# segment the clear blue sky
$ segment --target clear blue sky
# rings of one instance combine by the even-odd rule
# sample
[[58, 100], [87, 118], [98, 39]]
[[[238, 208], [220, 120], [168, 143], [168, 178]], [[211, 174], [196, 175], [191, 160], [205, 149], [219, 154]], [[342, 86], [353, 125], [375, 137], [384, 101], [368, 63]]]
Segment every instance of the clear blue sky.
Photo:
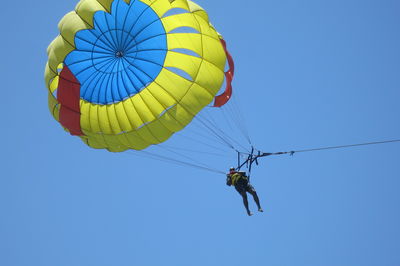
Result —
[[[254, 170], [252, 181], [260, 196], [265, 212], [247, 218], [240, 198], [234, 189], [225, 186], [225, 176], [135, 156], [131, 153], [115, 154], [87, 148], [78, 138], [69, 136], [52, 118], [47, 108], [47, 93], [43, 79], [47, 45], [57, 34], [57, 22], [76, 5], [75, 1], [4, 1], [0, 21], [3, 28], [1, 45], [2, 123], [0, 135], [2, 140], [0, 187], [0, 265], [9, 266], [201, 266], [242, 265], [265, 266], [400, 266], [400, 174], [399, 143], [268, 158]], [[213, 23], [227, 41], [236, 63], [235, 93], [255, 145], [263, 151], [276, 151], [365, 142], [399, 138], [400, 90], [400, 2], [396, 0], [341, 0], [333, 1], [311, 0], [304, 1], [288, 0], [270, 1], [198, 0], [208, 12]], [[211, 158], [204, 158], [206, 164], [214, 162]], [[219, 167], [225, 169], [235, 162], [229, 163]]]

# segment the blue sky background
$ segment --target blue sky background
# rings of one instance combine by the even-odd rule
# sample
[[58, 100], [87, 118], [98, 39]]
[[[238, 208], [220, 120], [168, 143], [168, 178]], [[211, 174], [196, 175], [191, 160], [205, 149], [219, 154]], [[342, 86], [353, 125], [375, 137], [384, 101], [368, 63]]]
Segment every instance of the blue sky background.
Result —
[[[57, 34], [57, 24], [64, 14], [73, 9], [75, 1], [42, 1], [7, 1], [2, 4], [2, 31], [0, 72], [2, 83], [2, 123], [0, 135], [2, 140], [0, 187], [0, 265], [11, 266], [155, 266], [160, 265], [183, 266], [257, 265], [290, 266], [400, 266], [400, 174], [399, 143], [266, 158], [253, 171], [252, 181], [266, 211], [247, 218], [239, 195], [225, 184], [225, 176], [152, 160], [130, 152], [117, 154], [87, 148], [78, 138], [69, 136], [52, 118], [47, 108], [47, 93], [43, 79], [47, 45]], [[307, 1], [285, 0], [276, 1], [198, 0], [208, 12], [213, 23], [226, 40], [236, 63], [235, 94], [254, 144], [262, 151], [281, 151], [400, 138], [399, 116], [400, 80], [400, 2], [395, 0], [367, 0]], [[218, 169], [224, 170], [234, 163], [222, 159]], [[201, 157], [205, 164], [220, 163], [212, 158]]]

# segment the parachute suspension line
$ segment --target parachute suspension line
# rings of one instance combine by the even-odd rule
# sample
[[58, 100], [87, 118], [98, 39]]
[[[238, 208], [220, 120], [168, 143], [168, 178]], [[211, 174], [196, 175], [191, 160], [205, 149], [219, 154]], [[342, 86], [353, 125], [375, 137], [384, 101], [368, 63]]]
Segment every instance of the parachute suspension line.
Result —
[[194, 159], [189, 156], [184, 154], [178, 153], [175, 151], [167, 147], [161, 145], [160, 148], [166, 150], [166, 151], [171, 153], [172, 155], [176, 155], [180, 156], [180, 157], [185, 159], [191, 161], [193, 165], [196, 165], [201, 167], [208, 168], [208, 166], [203, 163], [201, 163], [198, 161]]
[[[230, 102], [229, 102], [223, 106], [217, 110], [213, 112], [220, 112], [223, 116], [224, 119], [221, 121], [224, 121], [231, 132], [235, 132], [234, 131], [239, 128], [237, 126], [236, 129], [234, 123], [232, 123], [232, 113], [231, 111], [229, 116], [226, 112], [226, 109], [229, 108], [230, 104]], [[214, 124], [216, 124], [215, 121]]]
[[220, 128], [216, 123], [214, 123], [209, 119], [200, 115], [198, 115], [194, 118], [196, 119], [204, 126], [214, 135], [225, 143], [232, 149], [236, 151], [238, 150], [238, 149], [234, 147], [233, 143], [234, 143], [242, 148], [242, 149], [247, 150], [246, 148], [237, 141], [231, 137], [229, 136], [222, 130]]
[[[163, 147], [165, 147], [169, 149], [169, 150], [180, 150], [186, 152], [194, 153], [198, 154], [202, 154], [214, 156], [224, 157], [227, 155], [220, 153], [209, 152], [203, 151], [195, 150], [178, 147], [175, 147], [163, 145]], [[158, 144], [161, 145], [163, 144]], [[177, 151], [173, 151], [175, 152]]]
[[[198, 139], [193, 138], [186, 135], [184, 133], [188, 134], [190, 129], [185, 129], [185, 132], [180, 132], [174, 133], [177, 135], [181, 137], [189, 140], [195, 142], [193, 143], [198, 143], [213, 149], [214, 150], [221, 152], [222, 150], [222, 149], [217, 147], [214, 145], [212, 145], [209, 143], [201, 141]], [[222, 142], [218, 139], [215, 140], [220, 144], [221, 144], [224, 149], [226, 149], [228, 148], [224, 145], [226, 144]], [[209, 138], [209, 137], [207, 139], [208, 142]], [[191, 131], [190, 132], [191, 134]]]
[[[156, 154], [147, 153], [147, 155], [152, 156], [153, 159], [157, 158], [167, 162], [172, 163], [178, 164], [204, 170], [206, 169], [213, 172], [218, 172], [217, 170], [213, 169], [207, 165], [196, 160], [198, 157], [197, 155], [202, 153], [210, 155], [224, 157], [225, 155], [221, 153], [221, 150], [214, 146], [206, 143], [202, 144], [212, 148], [220, 153], [213, 153], [205, 151], [199, 151], [201, 150], [193, 151], [192, 149], [192, 155], [188, 154], [189, 149], [182, 148], [178, 147], [173, 147], [169, 146], [162, 143], [157, 145], [157, 147], [160, 151], [164, 151], [162, 156], [158, 150]], [[200, 143], [199, 139], [184, 135], [188, 132], [187, 130], [184, 132], [178, 132], [179, 136], [190, 140], [194, 143]], [[208, 139], [205, 135], [199, 134], [199, 132], [194, 130], [195, 131], [191, 133], [198, 133], [197, 135]], [[182, 159], [176, 159], [177, 156]]]
[[[193, 120], [191, 124], [190, 123], [187, 129], [186, 127], [184, 133], [182, 133], [178, 132], [182, 135], [192, 129], [190, 127], [195, 127], [195, 126], [200, 129], [198, 130], [192, 130], [194, 135], [195, 134], [199, 136], [203, 137], [206, 142], [210, 142], [211, 139], [212, 140], [216, 142], [221, 145], [222, 145], [222, 147], [231, 149], [231, 145], [227, 145], [225, 140], [221, 140], [222, 136], [220, 137], [217, 135], [211, 130], [204, 125], [200, 123], [200, 115], [197, 115]], [[198, 143], [198, 139], [188, 137], [186, 138], [191, 139]], [[206, 130], [210, 133], [208, 135], [206, 131], [205, 134], [198, 133]], [[212, 147], [212, 145], [208, 144], [206, 145]], [[219, 150], [216, 146], [214, 149], [218, 149]], [[210, 139], [210, 137], [214, 137], [212, 138]]]
[[252, 144], [249, 137], [245, 132], [244, 128], [240, 125], [240, 121], [239, 123], [237, 118], [236, 120], [235, 117], [234, 112], [227, 110], [230, 109], [235, 109], [230, 106], [227, 106], [227, 109], [222, 109], [222, 112], [229, 126], [233, 128], [233, 127], [237, 129], [244, 139], [252, 146]]
[[236, 97], [234, 93], [230, 102], [230, 103], [227, 104], [227, 109], [222, 111], [227, 112], [227, 111], [231, 114], [227, 116], [235, 123], [236, 126], [244, 137], [248, 142], [252, 146], [252, 142], [244, 119], [242, 113], [240, 106], [240, 105], [236, 99]]
[[223, 114], [224, 117], [224, 121], [226, 121], [228, 126], [231, 131], [234, 131], [235, 129], [235, 128], [232, 124], [231, 122], [230, 124], [231, 119], [230, 118], [226, 113], [225, 110], [227, 109], [224, 109], [229, 107], [227, 106], [224, 108], [220, 109], [222, 114]]
[[234, 147], [232, 143], [230, 143], [227, 139], [222, 136], [225, 134], [221, 133], [223, 134], [217, 132], [218, 128], [214, 128], [214, 129], [204, 121], [202, 120], [206, 120], [207, 122], [207, 119], [202, 118], [198, 116], [195, 116], [199, 122], [203, 125], [212, 133], [229, 147], [234, 150], [237, 151], [235, 147]]
[[234, 151], [238, 151], [238, 150], [237, 146], [241, 147], [240, 148], [248, 151], [245, 147], [236, 140], [229, 136], [224, 133], [220, 128], [216, 127], [215, 128], [217, 132], [218, 130], [220, 135], [223, 139], [224, 138], [225, 141], [230, 143], [230, 148], [234, 150]]
[[225, 174], [224, 172], [219, 170], [199, 165], [175, 159], [165, 156], [157, 154], [154, 154], [150, 152], [142, 150], [140, 151], [136, 151], [130, 150], [130, 153], [136, 155], [134, 156], [139, 156], [138, 152], [139, 153], [143, 154], [149, 158], [156, 160], [174, 164], [186, 166], [210, 172], [221, 174]]
[[[233, 144], [231, 143], [222, 136], [218, 134], [215, 130], [212, 130], [212, 126], [210, 125], [207, 126], [206, 122], [202, 121], [200, 124], [199, 114], [193, 120], [191, 124], [189, 125], [190, 129], [186, 128], [184, 132], [178, 132], [179, 136], [182, 136], [189, 140], [193, 141], [195, 143], [201, 143], [208, 147], [210, 147], [216, 150], [221, 151], [224, 149], [229, 149], [229, 150], [233, 149]], [[195, 137], [190, 137], [188, 133], [197, 133]], [[197, 126], [198, 130], [197, 131], [192, 128]], [[196, 137], [202, 137], [202, 142]], [[198, 131], [206, 133], [204, 135], [199, 133]]]
[[240, 104], [237, 100], [236, 94], [232, 94], [232, 96], [230, 101], [227, 105], [226, 103], [226, 108], [223, 112], [228, 112], [227, 118], [228, 116], [232, 122], [233, 121], [238, 130], [240, 131], [243, 136], [248, 142], [251, 146], [252, 141], [251, 141], [249, 132], [248, 132], [245, 120], [243, 117], [241, 108]]
[[[153, 152], [149, 151], [137, 151], [145, 154], [149, 158], [153, 159], [183, 166], [187, 166], [192, 168], [196, 168], [202, 170], [206, 170], [210, 172], [221, 173], [222, 172], [212, 168], [210, 166], [200, 162], [197, 159], [199, 154], [203, 153], [204, 154], [215, 156], [225, 157], [225, 155], [216, 153], [212, 153], [204, 151], [196, 151], [177, 147], [173, 147], [165, 145], [165, 143], [161, 143], [154, 147], [158, 150]], [[192, 154], [188, 153], [191, 152]]]
[[[222, 134], [220, 135], [225, 135], [225, 140], [230, 141], [232, 146], [232, 149], [237, 152], [239, 151], [238, 147], [244, 150], [249, 152], [249, 150], [239, 142], [231, 137], [225, 134], [220, 128], [215, 128]], [[235, 144], [236, 146], [233, 145]]]
[[234, 112], [230, 111], [227, 111], [228, 109], [231, 110], [232, 108], [230, 104], [229, 103], [224, 106], [225, 107], [220, 109], [225, 119], [223, 120], [226, 121], [228, 125], [231, 129], [232, 130], [240, 129], [240, 128], [235, 121], [234, 116]]

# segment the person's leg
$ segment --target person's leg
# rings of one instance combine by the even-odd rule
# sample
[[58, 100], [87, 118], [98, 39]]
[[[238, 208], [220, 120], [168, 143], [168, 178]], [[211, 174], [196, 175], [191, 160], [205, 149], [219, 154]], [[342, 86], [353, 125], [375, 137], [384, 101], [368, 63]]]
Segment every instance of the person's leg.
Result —
[[245, 206], [247, 213], [250, 217], [252, 214], [250, 210], [249, 211], [248, 201], [247, 197], [246, 190], [245, 186], [242, 186], [244, 185], [239, 183], [235, 185], [235, 188], [242, 197], [244, 206]]
[[251, 216], [252, 214], [250, 210], [249, 209], [247, 196], [246, 191], [243, 191], [240, 193], [243, 199], [243, 202], [246, 209], [248, 215]]
[[258, 211], [263, 212], [263, 208], [262, 210], [259, 199], [257, 194], [254, 188], [251, 184], [248, 184], [247, 191], [248, 192], [253, 196], [254, 200], [257, 205], [258, 209]]

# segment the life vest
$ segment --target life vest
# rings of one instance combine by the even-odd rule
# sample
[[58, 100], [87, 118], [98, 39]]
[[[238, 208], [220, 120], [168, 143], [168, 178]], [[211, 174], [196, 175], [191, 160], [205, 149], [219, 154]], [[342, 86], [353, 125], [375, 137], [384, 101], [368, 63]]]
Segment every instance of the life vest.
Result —
[[244, 172], [235, 172], [231, 174], [229, 174], [229, 175], [231, 182], [231, 183], [234, 187], [238, 181], [238, 180], [243, 179], [247, 180], [247, 177]]

